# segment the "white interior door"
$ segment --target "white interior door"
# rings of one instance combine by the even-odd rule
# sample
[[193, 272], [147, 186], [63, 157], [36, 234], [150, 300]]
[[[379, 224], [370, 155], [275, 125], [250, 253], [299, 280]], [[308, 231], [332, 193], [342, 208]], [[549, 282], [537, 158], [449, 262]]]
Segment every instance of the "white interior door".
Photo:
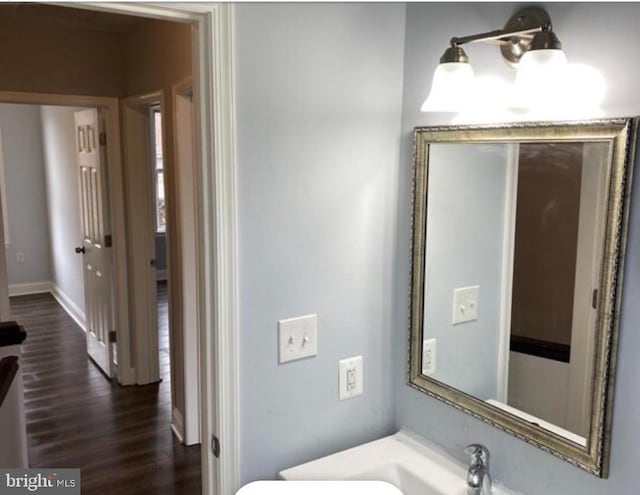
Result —
[[177, 162], [176, 172], [178, 177], [179, 195], [179, 236], [182, 272], [182, 316], [184, 379], [182, 382], [184, 390], [184, 428], [183, 439], [185, 444], [190, 445], [200, 443], [200, 398], [199, 353], [200, 315], [198, 287], [199, 282], [197, 245], [198, 247], [197, 189], [193, 103], [191, 90], [174, 95], [174, 103], [176, 138], [175, 142]]
[[582, 168], [575, 283], [568, 385], [566, 421], [569, 429], [586, 437], [589, 430], [591, 417], [593, 374], [595, 354], [595, 334], [597, 322], [597, 289], [600, 284], [600, 277], [604, 244], [602, 241], [605, 221], [607, 178], [610, 172], [604, 164], [610, 163], [611, 147], [606, 143], [584, 143]]
[[75, 250], [82, 255], [85, 293], [85, 305], [88, 355], [108, 377], [113, 376], [109, 333], [112, 329], [111, 298], [111, 261], [108, 249], [110, 242], [107, 237], [109, 225], [106, 187], [107, 183], [104, 164], [104, 147], [100, 143], [100, 130], [98, 110], [94, 108], [76, 112], [74, 115], [76, 135], [76, 152], [79, 175], [82, 245]]

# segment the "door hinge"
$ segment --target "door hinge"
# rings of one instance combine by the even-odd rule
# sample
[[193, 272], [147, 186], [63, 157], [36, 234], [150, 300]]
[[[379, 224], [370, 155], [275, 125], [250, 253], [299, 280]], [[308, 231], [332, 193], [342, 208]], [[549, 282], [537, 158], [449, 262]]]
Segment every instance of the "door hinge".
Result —
[[597, 307], [598, 289], [594, 289], [592, 295], [592, 307], [593, 309], [597, 309]]
[[108, 336], [109, 343], [115, 343], [117, 339], [116, 332], [117, 331], [109, 331]]
[[99, 135], [99, 145], [104, 146], [106, 146], [107, 142], [107, 139], [106, 132], [100, 132]]
[[220, 443], [218, 438], [214, 435], [212, 435], [211, 443], [211, 447], [213, 455], [217, 458], [221, 457], [220, 456]]
[[112, 236], [110, 235], [105, 235], [104, 242], [105, 247], [112, 247]]

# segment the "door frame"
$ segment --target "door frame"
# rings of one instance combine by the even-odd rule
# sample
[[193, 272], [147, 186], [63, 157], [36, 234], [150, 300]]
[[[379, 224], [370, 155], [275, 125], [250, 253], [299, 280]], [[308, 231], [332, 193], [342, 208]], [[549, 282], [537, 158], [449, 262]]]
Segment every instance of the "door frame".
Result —
[[[201, 389], [202, 486], [204, 495], [232, 495], [238, 490], [240, 481], [239, 406], [239, 381], [237, 247], [236, 154], [233, 64], [233, 8], [232, 4], [124, 3], [103, 3], [77, 2], [74, 7], [164, 20], [190, 22], [194, 27], [194, 105], [196, 112], [196, 148], [198, 155], [199, 216], [200, 220], [199, 246], [201, 274], [199, 297], [202, 327], [200, 335]], [[211, 445], [214, 435], [219, 441], [219, 457], [215, 456]]]

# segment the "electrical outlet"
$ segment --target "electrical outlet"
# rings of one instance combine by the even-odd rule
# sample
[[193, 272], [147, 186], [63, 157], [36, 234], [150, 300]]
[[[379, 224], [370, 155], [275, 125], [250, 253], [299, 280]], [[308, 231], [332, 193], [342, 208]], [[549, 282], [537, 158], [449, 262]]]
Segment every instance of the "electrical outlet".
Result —
[[453, 293], [452, 322], [454, 324], [463, 323], [478, 320], [478, 312], [479, 286], [470, 286], [472, 287], [467, 287], [455, 289]]
[[340, 400], [350, 399], [363, 393], [363, 356], [358, 356], [356, 357], [348, 358], [339, 361], [339, 396]]
[[19, 251], [17, 252], [16, 253], [16, 262], [19, 263], [24, 263], [24, 253], [20, 251]]
[[422, 374], [427, 376], [432, 375], [436, 372], [436, 340], [437, 339], [434, 338], [423, 341], [422, 366]]
[[347, 371], [347, 377], [346, 388], [348, 392], [353, 392], [356, 388], [356, 372], [355, 368], [348, 368]]

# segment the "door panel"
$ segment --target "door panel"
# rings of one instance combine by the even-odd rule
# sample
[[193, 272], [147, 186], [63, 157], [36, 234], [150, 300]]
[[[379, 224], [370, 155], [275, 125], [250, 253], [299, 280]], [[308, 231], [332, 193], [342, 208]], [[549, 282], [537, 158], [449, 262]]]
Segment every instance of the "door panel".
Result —
[[79, 178], [81, 213], [83, 270], [85, 290], [85, 303], [87, 338], [87, 352], [90, 357], [108, 377], [113, 376], [109, 333], [112, 329], [111, 278], [111, 262], [110, 253], [105, 241], [109, 226], [106, 187], [107, 183], [104, 171], [104, 149], [99, 143], [100, 127], [98, 109], [89, 109], [74, 113], [76, 130], [77, 150], [77, 163], [79, 171]]

